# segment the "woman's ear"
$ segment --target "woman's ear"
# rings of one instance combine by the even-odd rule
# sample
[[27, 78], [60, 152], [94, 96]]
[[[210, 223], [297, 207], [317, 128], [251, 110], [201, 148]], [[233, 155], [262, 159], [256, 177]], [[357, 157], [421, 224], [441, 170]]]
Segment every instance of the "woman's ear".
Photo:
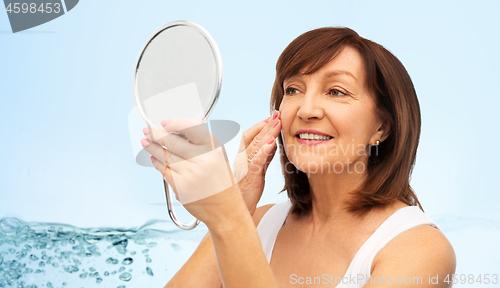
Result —
[[378, 139], [381, 143], [382, 142], [388, 138], [390, 134], [391, 130], [391, 126], [389, 121], [387, 120], [383, 120], [380, 124], [378, 128], [372, 138], [370, 143], [372, 143], [372, 146]]

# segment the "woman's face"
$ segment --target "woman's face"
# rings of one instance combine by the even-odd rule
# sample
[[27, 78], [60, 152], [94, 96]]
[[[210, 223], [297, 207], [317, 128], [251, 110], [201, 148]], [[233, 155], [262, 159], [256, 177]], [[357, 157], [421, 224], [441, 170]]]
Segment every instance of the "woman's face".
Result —
[[[376, 108], [374, 100], [367, 92], [365, 86], [365, 72], [362, 57], [355, 48], [347, 47], [342, 50], [340, 54], [321, 68], [312, 74], [306, 75], [297, 75], [285, 80], [283, 86], [285, 93], [280, 107], [282, 123], [282, 134], [285, 151], [292, 164], [301, 171], [308, 173], [346, 173], [365, 173], [370, 144], [374, 145], [377, 140], [382, 141], [383, 131], [382, 123], [376, 113]], [[284, 167], [290, 172], [290, 168]]]

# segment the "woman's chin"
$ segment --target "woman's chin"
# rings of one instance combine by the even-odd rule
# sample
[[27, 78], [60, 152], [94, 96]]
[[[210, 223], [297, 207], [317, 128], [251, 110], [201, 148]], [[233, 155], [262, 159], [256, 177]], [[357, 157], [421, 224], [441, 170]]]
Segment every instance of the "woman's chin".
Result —
[[366, 166], [363, 161], [358, 161], [361, 159], [339, 159], [335, 157], [330, 157], [314, 155], [302, 155], [300, 156], [293, 156], [288, 159], [294, 159], [290, 161], [298, 170], [307, 174], [329, 174], [333, 173], [337, 174], [346, 173], [350, 174], [355, 173], [362, 173], [366, 172]]
[[308, 174], [311, 173], [321, 173], [328, 172], [328, 167], [331, 167], [333, 162], [327, 160], [323, 157], [318, 157], [318, 155], [314, 155], [310, 156], [306, 155], [302, 155], [294, 158], [294, 160], [290, 162], [300, 171]]

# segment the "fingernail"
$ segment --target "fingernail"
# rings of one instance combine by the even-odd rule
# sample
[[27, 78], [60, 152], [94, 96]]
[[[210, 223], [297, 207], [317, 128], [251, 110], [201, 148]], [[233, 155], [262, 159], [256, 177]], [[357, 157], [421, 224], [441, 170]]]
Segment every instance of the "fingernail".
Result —
[[167, 122], [167, 120], [162, 120], [161, 123], [162, 126], [166, 126]]
[[278, 111], [277, 113], [276, 109], [273, 114], [272, 119], [276, 119]]
[[271, 117], [269, 117], [263, 122], [267, 123], [268, 123], [268, 122]]
[[274, 141], [274, 137], [272, 137], [268, 140], [267, 144], [272, 144]]
[[152, 163], [154, 163], [157, 159], [153, 156], [150, 157]]
[[141, 142], [142, 146], [145, 147], [149, 146], [150, 144], [150, 143], [147, 139], [143, 138], [142, 137]]
[[144, 135], [149, 135], [150, 133], [148, 128], [143, 128], [143, 131]]
[[272, 128], [273, 126], [273, 128], [277, 126], [279, 122], [279, 119], [276, 119], [274, 122]]

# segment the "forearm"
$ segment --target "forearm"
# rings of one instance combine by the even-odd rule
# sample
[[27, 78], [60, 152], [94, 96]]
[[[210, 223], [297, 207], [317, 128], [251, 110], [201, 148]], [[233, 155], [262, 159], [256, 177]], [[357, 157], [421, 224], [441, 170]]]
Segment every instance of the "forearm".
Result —
[[211, 238], [209, 233], [202, 239], [202, 240], [196, 250], [188, 260], [167, 284], [164, 288], [188, 288], [192, 287], [209, 288], [217, 288], [221, 287], [221, 282]]
[[[209, 232], [204, 237], [192, 255], [188, 260], [170, 280], [164, 288], [190, 287], [213, 288], [218, 288], [222, 287], [222, 283], [218, 268], [212, 239]], [[255, 229], [257, 223], [253, 221]]]
[[225, 288], [243, 288], [248, 287], [255, 288], [260, 287], [271, 288], [278, 287], [276, 281], [262, 249], [261, 243], [253, 221], [249, 213], [240, 208], [235, 207], [235, 209], [242, 212], [237, 214], [232, 220], [225, 223], [217, 225], [209, 226], [212, 242], [214, 247], [220, 275]]

